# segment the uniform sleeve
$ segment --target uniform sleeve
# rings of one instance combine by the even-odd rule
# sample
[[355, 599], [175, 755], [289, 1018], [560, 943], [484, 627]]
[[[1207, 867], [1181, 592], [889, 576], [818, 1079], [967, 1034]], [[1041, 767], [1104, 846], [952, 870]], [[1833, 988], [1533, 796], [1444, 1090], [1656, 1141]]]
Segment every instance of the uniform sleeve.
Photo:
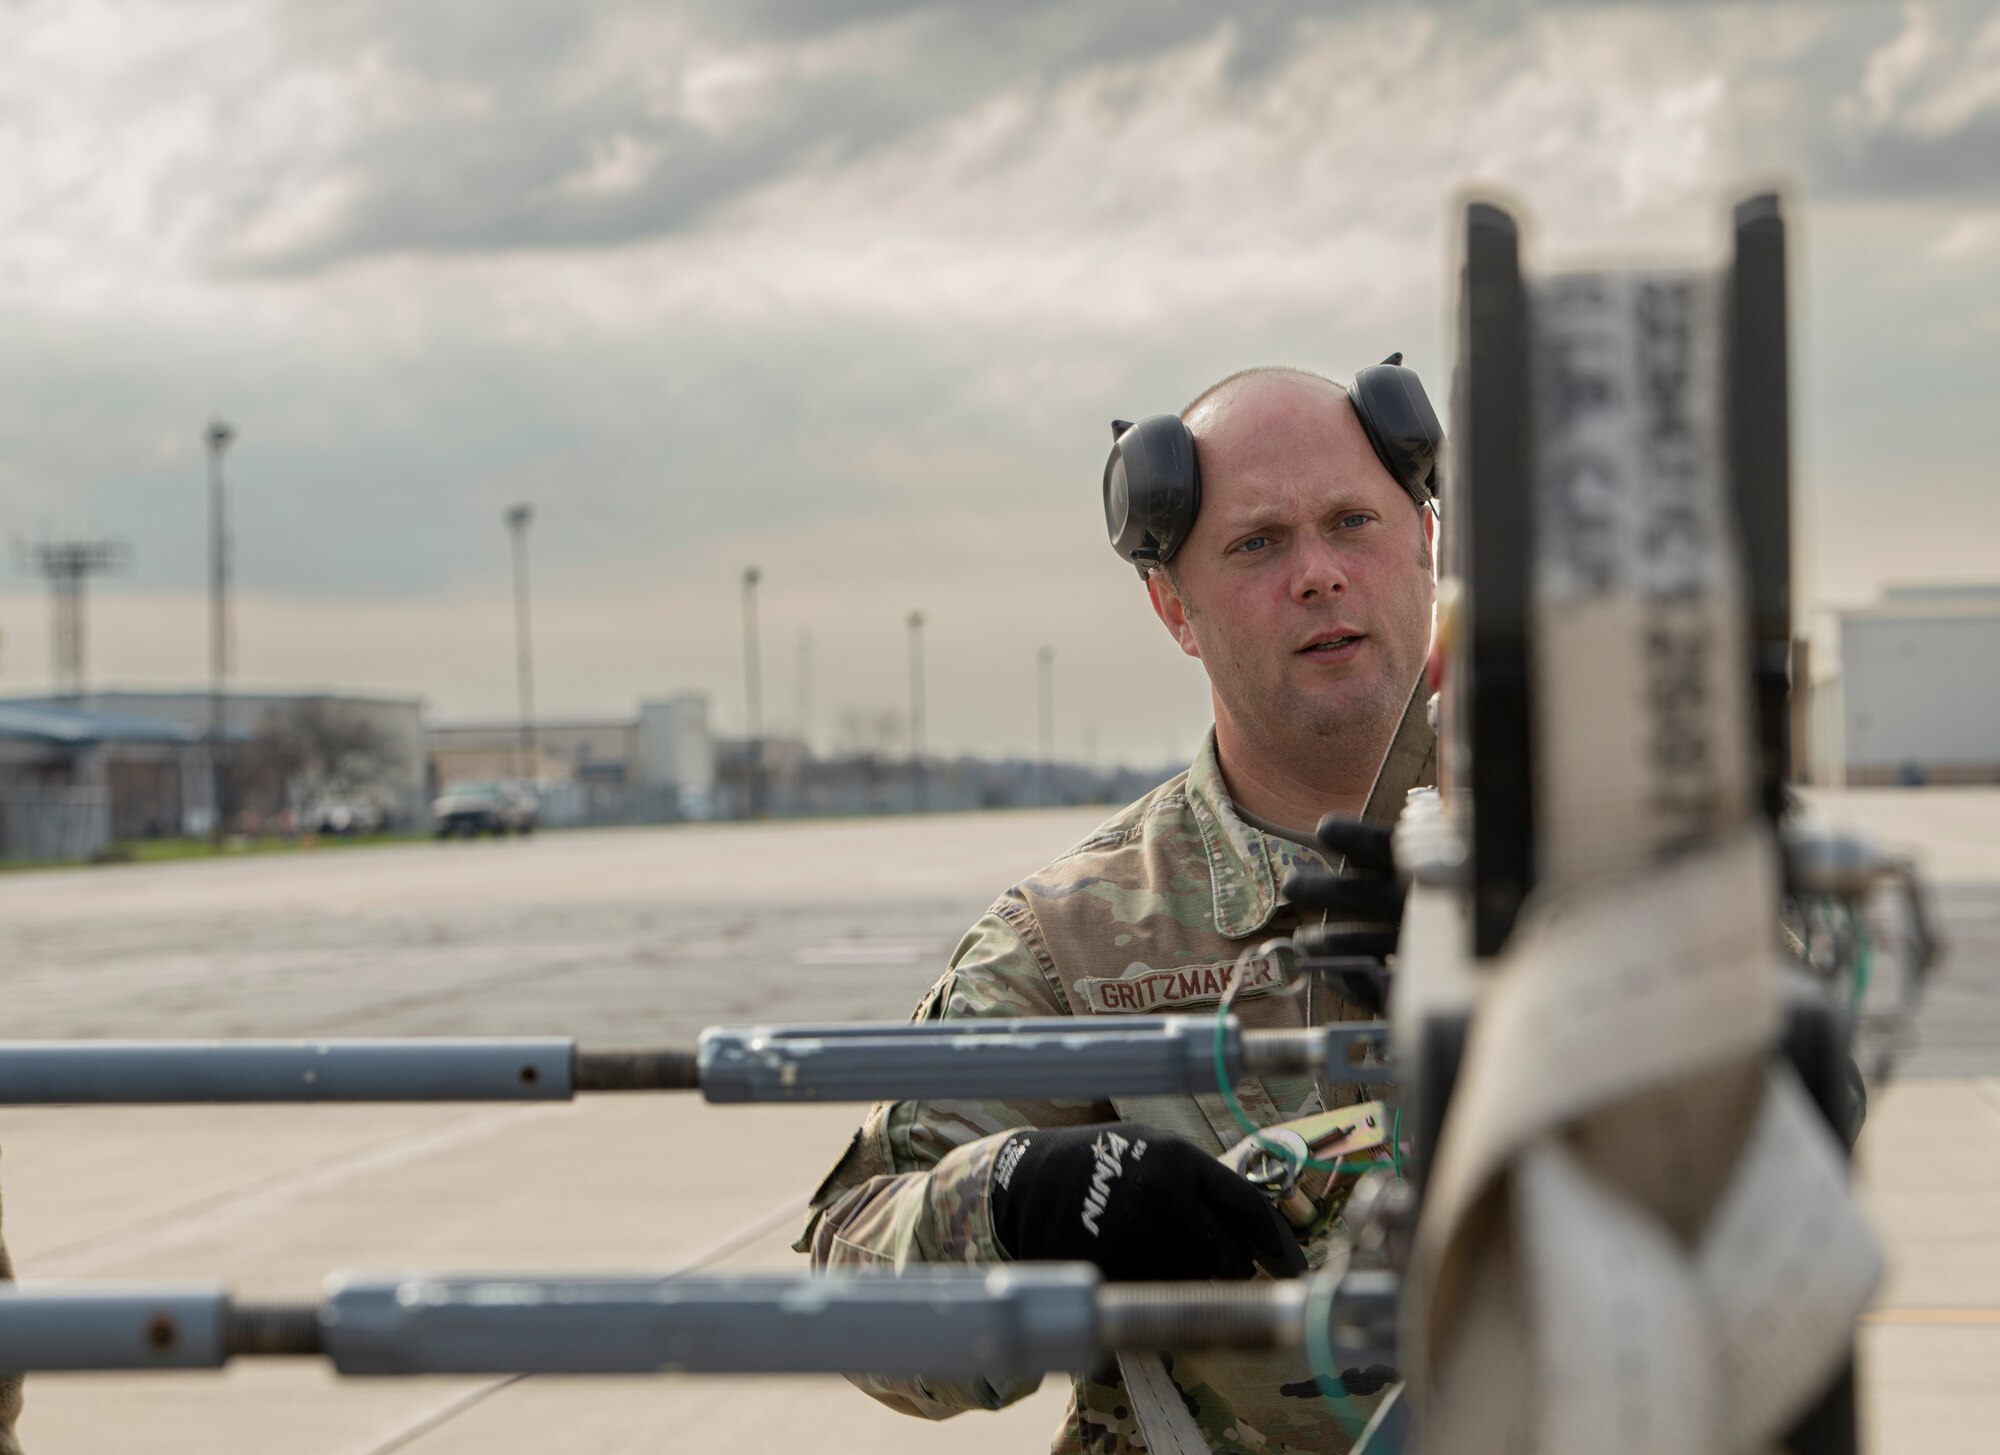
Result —
[[[1055, 1099], [1038, 1101], [919, 1102], [879, 1103], [872, 1109], [845, 1153], [814, 1194], [805, 1231], [795, 1248], [811, 1254], [815, 1270], [899, 1272], [913, 1263], [990, 1263], [1006, 1258], [993, 1235], [987, 1191], [992, 1164], [1007, 1134], [1022, 1127], [1088, 1124], [1117, 1118], [1110, 1103]], [[1031, 945], [1025, 906], [1005, 898], [963, 938], [946, 972], [918, 1005], [914, 1022], [986, 1016], [1008, 1018], [1067, 1015], [1067, 1006]], [[905, 1413], [938, 1420], [972, 1408], [997, 1409], [1035, 1391], [1041, 1375], [1016, 1378], [926, 1381], [910, 1377], [850, 1375], [851, 1381], [886, 1405]]]
[[[16, 1436], [15, 1428], [23, 1406], [23, 1381], [20, 1373], [0, 1372], [0, 1455], [22, 1455]], [[4, 1242], [0, 1240], [0, 1281], [11, 1283], [14, 1277], [12, 1266]]]

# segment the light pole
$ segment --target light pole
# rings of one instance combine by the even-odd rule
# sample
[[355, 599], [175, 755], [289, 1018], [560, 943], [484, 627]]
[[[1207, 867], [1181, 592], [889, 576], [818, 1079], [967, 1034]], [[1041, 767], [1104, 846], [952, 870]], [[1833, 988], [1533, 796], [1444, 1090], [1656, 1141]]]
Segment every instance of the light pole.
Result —
[[913, 794], [913, 805], [916, 812], [927, 812], [927, 783], [924, 762], [924, 709], [925, 705], [922, 631], [925, 621], [923, 612], [913, 610], [908, 614], [911, 701], [910, 714], [911, 768]]
[[506, 512], [505, 519], [511, 535], [514, 577], [517, 648], [517, 684], [519, 708], [519, 733], [516, 768], [516, 779], [526, 783], [538, 776], [533, 707], [532, 663], [526, 531], [533, 517], [533, 508], [524, 503], [513, 506]]
[[1040, 743], [1039, 747], [1038, 802], [1045, 807], [1052, 802], [1054, 741], [1053, 696], [1053, 646], [1043, 645], [1037, 652]]
[[809, 630], [800, 629], [797, 641], [798, 705], [799, 735], [802, 747], [809, 757], [811, 753], [812, 729], [812, 640]]
[[750, 818], [761, 818], [765, 812], [763, 722], [756, 597], [761, 575], [759, 567], [746, 567], [742, 576], [744, 645], [746, 684], [746, 723], [748, 734], [748, 793]]
[[228, 643], [227, 617], [228, 551], [222, 458], [234, 437], [234, 428], [219, 418], [212, 418], [205, 431], [209, 472], [210, 540], [210, 701], [208, 747], [211, 803], [210, 838], [214, 847], [221, 848], [224, 834], [224, 785], [225, 689]]

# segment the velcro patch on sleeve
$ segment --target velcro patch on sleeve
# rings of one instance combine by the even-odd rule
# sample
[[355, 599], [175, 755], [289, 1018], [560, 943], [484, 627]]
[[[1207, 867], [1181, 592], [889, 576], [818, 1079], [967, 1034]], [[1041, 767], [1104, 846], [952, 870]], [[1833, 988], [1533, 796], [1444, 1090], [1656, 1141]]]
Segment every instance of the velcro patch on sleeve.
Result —
[[[1238, 970], [1236, 961], [1161, 969], [1135, 963], [1120, 976], [1082, 978], [1077, 983], [1092, 1012], [1142, 1014], [1219, 1002]], [[1245, 969], [1245, 981], [1237, 993], [1238, 999], [1266, 993], [1280, 985], [1280, 975], [1268, 957], [1258, 957]]]

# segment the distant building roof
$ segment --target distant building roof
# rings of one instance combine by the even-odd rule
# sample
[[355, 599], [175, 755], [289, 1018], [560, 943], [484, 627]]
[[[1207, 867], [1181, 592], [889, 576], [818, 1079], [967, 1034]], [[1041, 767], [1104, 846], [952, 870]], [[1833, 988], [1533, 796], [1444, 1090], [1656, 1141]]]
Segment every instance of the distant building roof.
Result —
[[1891, 583], [1884, 586], [1878, 603], [1841, 608], [1838, 613], [1843, 620], [1902, 620], [2000, 616], [2000, 582], [1992, 583]]
[[1882, 596], [1885, 602], [1920, 601], [1955, 601], [1974, 600], [2000, 605], [2000, 582], [1986, 583], [1890, 583], [1883, 585]]
[[89, 711], [55, 702], [13, 702], [0, 703], [0, 737], [78, 747], [107, 742], [177, 744], [201, 741], [203, 733], [186, 726], [130, 716]]
[[[599, 717], [534, 718], [532, 725], [534, 730], [559, 732], [588, 731], [612, 732], [630, 730], [638, 725], [638, 715], [634, 714]], [[519, 718], [446, 721], [428, 720], [425, 724], [425, 732], [434, 737], [498, 734], [518, 736], [523, 728]]]

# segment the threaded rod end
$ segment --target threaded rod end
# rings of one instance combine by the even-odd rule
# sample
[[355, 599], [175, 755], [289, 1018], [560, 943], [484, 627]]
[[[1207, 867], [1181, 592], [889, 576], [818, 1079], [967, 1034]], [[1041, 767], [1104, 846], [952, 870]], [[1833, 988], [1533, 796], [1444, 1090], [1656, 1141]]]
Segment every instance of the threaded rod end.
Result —
[[233, 1304], [229, 1309], [225, 1331], [225, 1351], [231, 1356], [313, 1356], [326, 1352], [317, 1305], [310, 1303], [274, 1303], [266, 1304]]
[[1104, 1347], [1128, 1351], [1206, 1349], [1270, 1350], [1295, 1348], [1303, 1344], [1305, 1283], [1292, 1279], [1282, 1283], [1249, 1283], [1229, 1285], [1149, 1284], [1112, 1284], [1101, 1288], [1098, 1295], [1099, 1335]]
[[576, 1092], [609, 1092], [698, 1090], [701, 1082], [695, 1053], [676, 1049], [578, 1049], [574, 1054], [572, 1082]]

